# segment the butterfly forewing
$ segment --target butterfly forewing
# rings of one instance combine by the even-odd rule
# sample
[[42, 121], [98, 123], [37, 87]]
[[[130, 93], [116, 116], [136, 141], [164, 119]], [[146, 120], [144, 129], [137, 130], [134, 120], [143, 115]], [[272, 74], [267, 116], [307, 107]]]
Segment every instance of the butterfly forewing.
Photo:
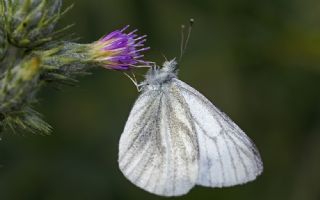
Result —
[[199, 152], [200, 156], [199, 161], [199, 172], [196, 184], [205, 186], [216, 187], [230, 186], [247, 182], [255, 179], [263, 170], [262, 163], [259, 153], [254, 144], [238, 126], [227, 116], [216, 108], [213, 104], [197, 91], [185, 83], [177, 79], [172, 80], [177, 86], [181, 94], [187, 103], [191, 114], [191, 118], [195, 127], [199, 145]]
[[136, 102], [130, 114], [123, 133], [120, 138], [119, 151], [119, 166], [124, 175], [132, 182], [138, 186], [148, 191], [159, 195], [168, 196], [175, 196], [187, 193], [194, 185], [196, 181], [198, 173], [198, 141], [195, 134], [195, 126], [191, 120], [187, 105], [185, 100], [175, 85], [170, 82], [162, 87], [161, 89], [153, 90], [146, 89], [140, 96]]

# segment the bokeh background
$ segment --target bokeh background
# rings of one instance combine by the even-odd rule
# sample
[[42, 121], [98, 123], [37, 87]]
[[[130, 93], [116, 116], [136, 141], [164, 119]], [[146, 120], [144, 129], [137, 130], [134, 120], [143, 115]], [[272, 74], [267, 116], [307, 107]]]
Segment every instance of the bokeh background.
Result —
[[[148, 44], [153, 49], [145, 54], [148, 59], [160, 63], [164, 62], [163, 54], [170, 59], [179, 55], [180, 24], [187, 24], [190, 16], [196, 20], [188, 48], [180, 70], [180, 78], [199, 90], [230, 116], [255, 142], [259, 149], [264, 162], [265, 171], [256, 181], [241, 186], [219, 189], [196, 187], [187, 195], [178, 199], [208, 199], [311, 200], [320, 200], [320, 0], [231, 0], [227, 1], [205, 0], [78, 0], [65, 0], [65, 6], [75, 3], [75, 8], [62, 19], [60, 26], [75, 23], [72, 31], [81, 37], [80, 42], [91, 42], [105, 34], [128, 24], [139, 29], [139, 33], [148, 35]], [[60, 92], [50, 86], [41, 92], [41, 101], [36, 106], [54, 127], [54, 133], [50, 137], [28, 134], [20, 135], [5, 132], [0, 143], [0, 200], [97, 200], [130, 199], [163, 199], [133, 186], [119, 171], [117, 162], [118, 142], [129, 112], [138, 94], [133, 84], [121, 73], [97, 68], [91, 75], [81, 78], [77, 87], [64, 87]], [[141, 81], [144, 70], [137, 72]]]

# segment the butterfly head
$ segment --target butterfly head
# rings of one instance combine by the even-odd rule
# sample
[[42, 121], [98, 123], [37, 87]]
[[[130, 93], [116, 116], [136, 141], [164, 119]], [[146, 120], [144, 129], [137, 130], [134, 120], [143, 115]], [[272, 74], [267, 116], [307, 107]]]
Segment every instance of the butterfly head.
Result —
[[156, 65], [150, 68], [146, 75], [146, 78], [144, 82], [143, 81], [143, 86], [158, 87], [165, 83], [170, 81], [172, 78], [176, 78], [177, 76], [177, 64], [176, 59], [171, 59], [173, 60], [168, 60], [163, 63], [162, 67]]
[[177, 62], [175, 58], [171, 60], [166, 60], [163, 64], [161, 69], [160, 67], [160, 71], [164, 72], [165, 73], [172, 73], [176, 74], [177, 68]]

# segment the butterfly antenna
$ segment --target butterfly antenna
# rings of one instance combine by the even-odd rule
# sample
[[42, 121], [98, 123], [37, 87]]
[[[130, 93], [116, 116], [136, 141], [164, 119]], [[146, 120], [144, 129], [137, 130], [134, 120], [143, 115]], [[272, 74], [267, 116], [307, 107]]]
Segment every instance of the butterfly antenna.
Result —
[[194, 23], [194, 19], [192, 18], [190, 18], [189, 23], [188, 32], [187, 30], [187, 35], [186, 40], [184, 35], [185, 33], [185, 25], [182, 25], [181, 28], [181, 36], [180, 53], [180, 58], [179, 60], [181, 61], [184, 54], [185, 54], [187, 46], [188, 46], [189, 40], [191, 35], [192, 29]]
[[180, 60], [181, 60], [184, 53], [184, 39], [185, 25], [181, 25], [181, 34], [180, 49]]
[[187, 37], [185, 42], [184, 51], [185, 51], [189, 42], [190, 36], [191, 36], [192, 28], [194, 23], [194, 19], [192, 17], [189, 21], [189, 24]]

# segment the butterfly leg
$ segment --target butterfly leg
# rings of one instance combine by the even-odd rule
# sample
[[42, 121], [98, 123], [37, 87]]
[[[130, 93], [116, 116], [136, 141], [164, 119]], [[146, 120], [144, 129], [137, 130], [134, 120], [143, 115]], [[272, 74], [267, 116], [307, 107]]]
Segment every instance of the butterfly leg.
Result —
[[136, 79], [135, 75], [132, 71], [131, 74], [132, 72], [132, 78], [128, 73], [124, 72], [123, 72], [125, 76], [127, 76], [133, 83], [136, 87], [139, 93], [141, 90], [141, 86], [142, 86], [140, 83], [139, 85]]

